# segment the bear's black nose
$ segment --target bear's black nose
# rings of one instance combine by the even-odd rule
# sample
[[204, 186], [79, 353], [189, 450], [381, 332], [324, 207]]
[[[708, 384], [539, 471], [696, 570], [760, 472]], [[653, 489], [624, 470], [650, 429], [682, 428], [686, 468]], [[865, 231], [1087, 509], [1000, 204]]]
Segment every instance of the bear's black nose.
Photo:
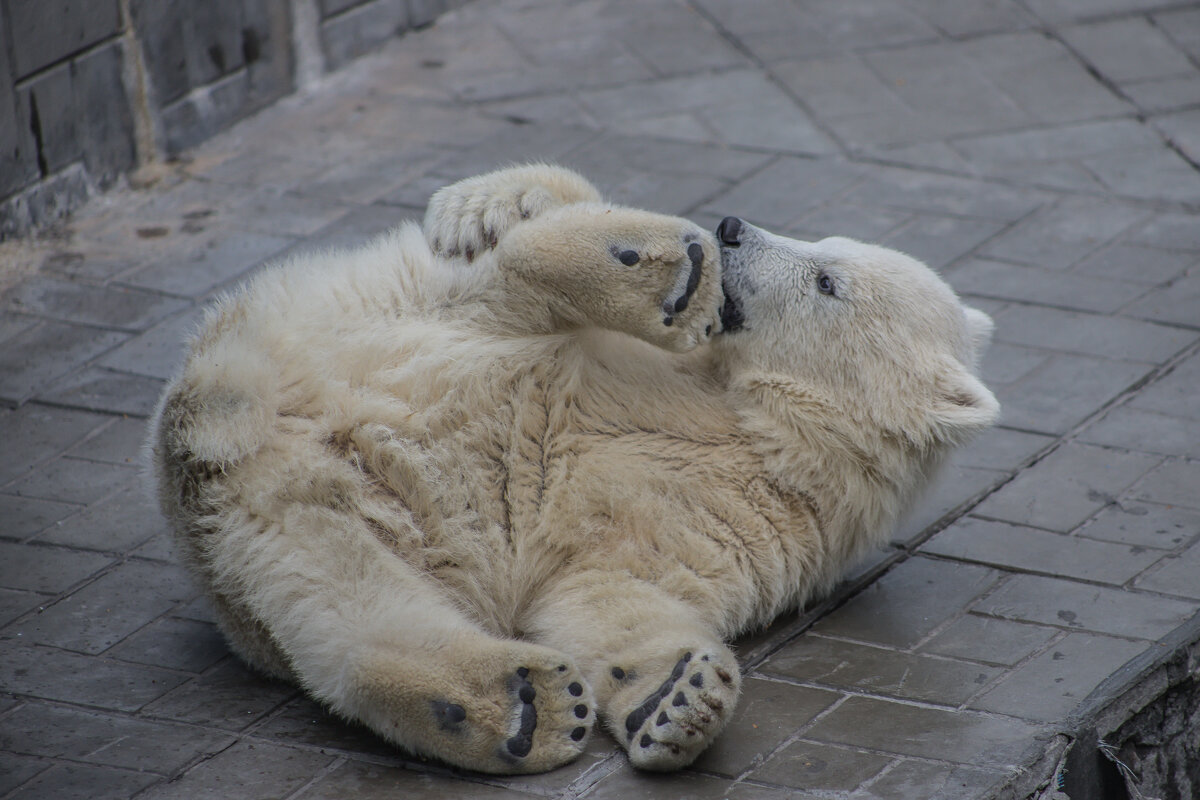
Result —
[[716, 234], [721, 243], [726, 246], [732, 247], [736, 247], [740, 245], [739, 235], [742, 227], [742, 222], [739, 218], [732, 216], [726, 216], [719, 224], [716, 230]]

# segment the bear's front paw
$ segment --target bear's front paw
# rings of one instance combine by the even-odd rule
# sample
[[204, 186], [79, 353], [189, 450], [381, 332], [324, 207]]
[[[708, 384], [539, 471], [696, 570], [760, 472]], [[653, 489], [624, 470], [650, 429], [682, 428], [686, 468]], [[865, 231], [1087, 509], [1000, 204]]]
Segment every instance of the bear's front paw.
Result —
[[507, 231], [522, 221], [537, 217], [549, 209], [573, 203], [599, 201], [599, 193], [589, 182], [570, 170], [544, 165], [531, 165], [505, 169], [457, 182], [436, 192], [430, 200], [424, 223], [425, 237], [435, 254], [449, 258], [465, 258], [469, 263], [478, 255], [494, 248]]
[[618, 738], [636, 767], [658, 771], [678, 769], [689, 764], [710, 744], [726, 723], [736, 703], [740, 688], [740, 673], [731, 653], [725, 647], [718, 650], [686, 650], [680, 654], [666, 676], [642, 675], [638, 669], [613, 668], [613, 679], [620, 684], [633, 684], [618, 690], [612, 708], [614, 727], [620, 727]]

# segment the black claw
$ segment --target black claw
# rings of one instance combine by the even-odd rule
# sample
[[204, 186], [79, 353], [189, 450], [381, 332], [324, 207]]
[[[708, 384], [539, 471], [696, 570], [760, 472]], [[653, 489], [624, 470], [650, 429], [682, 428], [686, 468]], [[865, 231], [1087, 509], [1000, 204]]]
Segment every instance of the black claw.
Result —
[[587, 731], [585, 727], [580, 726], [576, 728], [570, 733], [570, 738], [575, 741], [580, 741], [585, 736]]
[[703, 674], [698, 672], [692, 676], [689, 680], [690, 685], [697, 688], [703, 688]]
[[677, 693], [672, 703], [673, 706], [677, 707], [684, 706], [688, 705], [688, 701], [686, 697], [682, 691]]
[[588, 707], [583, 704], [579, 704], [574, 707], [574, 712], [575, 716], [581, 719], [585, 718], [588, 714]]
[[573, 696], [577, 697], [582, 695], [583, 691], [583, 687], [577, 682], [573, 682], [567, 687], [569, 693]]
[[659, 713], [660, 714], [656, 721], [656, 725], [660, 726], [668, 724], [670, 720], [668, 716], [665, 711]]

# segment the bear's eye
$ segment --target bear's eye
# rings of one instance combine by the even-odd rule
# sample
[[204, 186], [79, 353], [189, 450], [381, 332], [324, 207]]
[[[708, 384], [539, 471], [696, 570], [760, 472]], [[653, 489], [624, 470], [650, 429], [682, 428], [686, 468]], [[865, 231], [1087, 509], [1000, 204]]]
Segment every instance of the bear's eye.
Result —
[[836, 289], [834, 280], [827, 273], [821, 273], [817, 279], [817, 289], [823, 294], [835, 296], [835, 289]]

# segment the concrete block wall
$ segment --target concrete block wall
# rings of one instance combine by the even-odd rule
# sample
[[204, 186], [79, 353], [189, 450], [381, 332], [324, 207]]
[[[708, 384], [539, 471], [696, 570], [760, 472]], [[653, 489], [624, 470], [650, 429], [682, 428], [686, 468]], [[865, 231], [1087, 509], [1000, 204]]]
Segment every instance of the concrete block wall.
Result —
[[465, 0], [0, 0], [0, 239], [25, 234], [60, 217], [137, 166], [174, 155], [294, 91], [313, 77], [337, 68], [411, 29], [423, 27]]

